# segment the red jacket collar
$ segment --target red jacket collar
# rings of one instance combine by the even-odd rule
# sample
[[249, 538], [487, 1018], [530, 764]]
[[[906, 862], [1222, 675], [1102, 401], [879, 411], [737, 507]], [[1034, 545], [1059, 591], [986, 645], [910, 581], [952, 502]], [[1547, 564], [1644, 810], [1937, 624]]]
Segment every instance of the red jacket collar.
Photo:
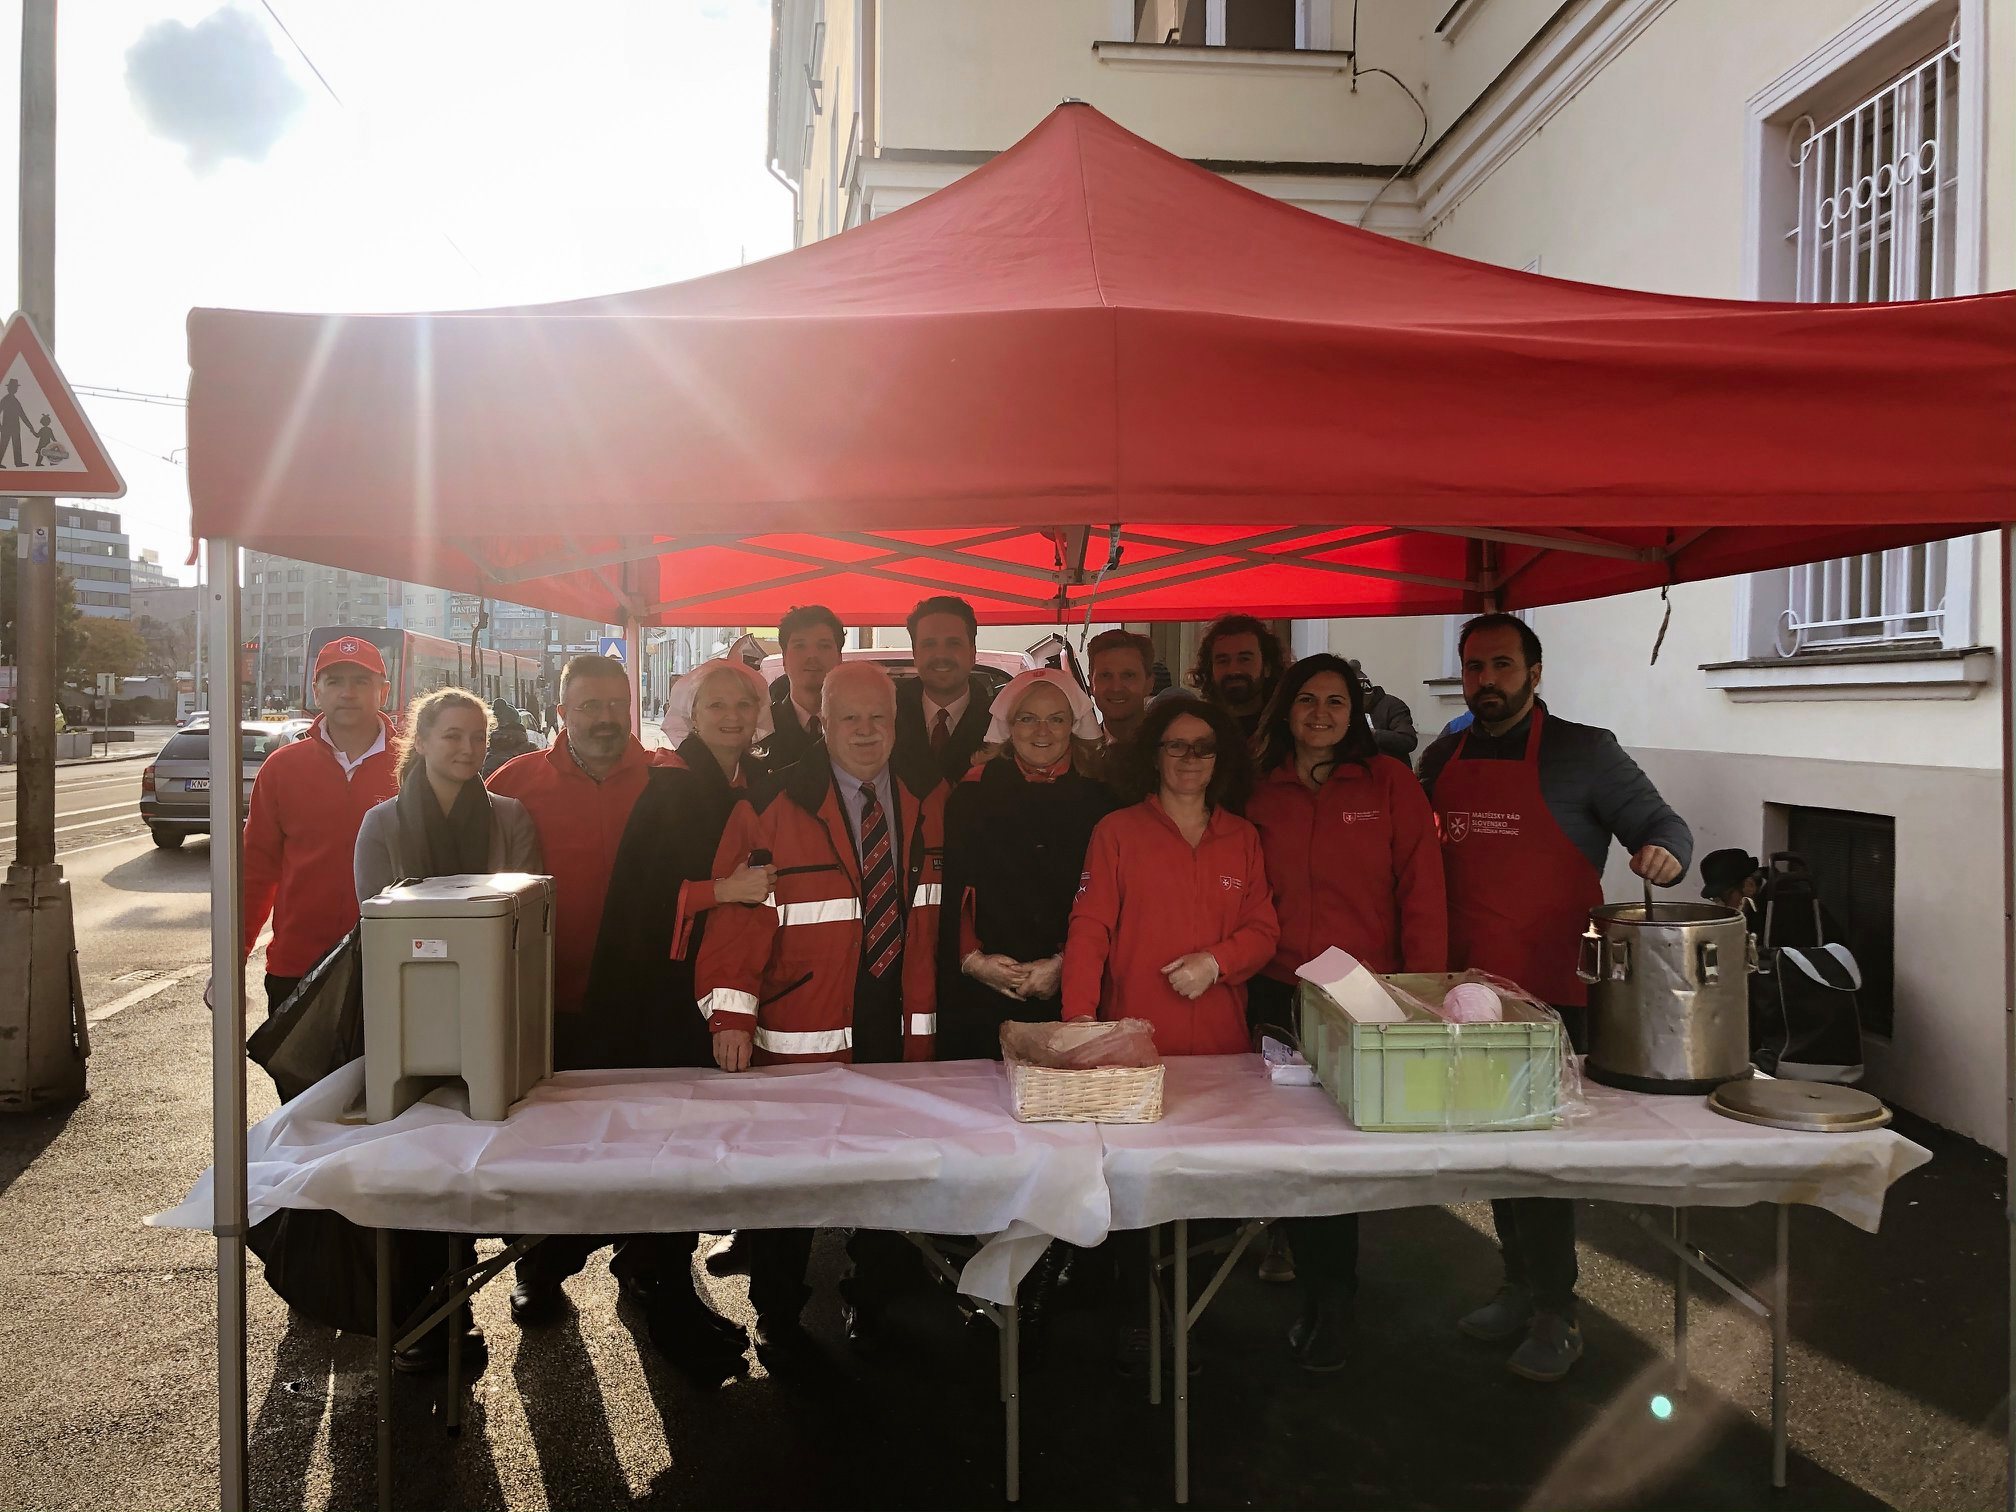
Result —
[[[1181, 831], [1160, 803], [1158, 794], [1150, 794], [1141, 805], [1154, 815], [1157, 821], [1172, 833], [1182, 838]], [[1203, 839], [1208, 840], [1222, 833], [1228, 825], [1228, 816], [1221, 807], [1212, 807], [1207, 810], [1207, 824]]]
[[[317, 714], [309, 727], [295, 744], [311, 740], [324, 750], [331, 750], [333, 744], [324, 737], [326, 715]], [[390, 717], [381, 710], [378, 715], [385, 742], [386, 753], [393, 751], [398, 734], [397, 726]]]
[[[566, 744], [564, 728], [555, 737], [544, 753], [549, 764], [560, 777], [593, 782]], [[651, 756], [633, 734], [628, 737], [624, 751], [605, 782], [623, 772], [649, 768], [652, 764]]]

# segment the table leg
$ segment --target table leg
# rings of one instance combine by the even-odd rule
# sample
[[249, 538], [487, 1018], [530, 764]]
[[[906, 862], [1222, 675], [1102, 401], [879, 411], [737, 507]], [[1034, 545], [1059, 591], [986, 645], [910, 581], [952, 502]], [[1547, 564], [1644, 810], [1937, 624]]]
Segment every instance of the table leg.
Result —
[[[1674, 1372], [1673, 1389], [1677, 1395], [1686, 1391], [1688, 1380], [1688, 1319], [1691, 1290], [1692, 1267], [1683, 1256], [1678, 1262], [1675, 1287], [1674, 1322]], [[1683, 1207], [1675, 1207], [1672, 1220], [1674, 1241], [1683, 1249], [1689, 1244], [1690, 1211]]]
[[[463, 1331], [459, 1325], [459, 1307], [442, 1326], [448, 1329], [447, 1354], [447, 1396], [444, 1408], [444, 1428], [449, 1437], [458, 1437], [461, 1429], [461, 1379]], [[451, 1261], [450, 1272], [454, 1269]]]
[[1011, 1503], [1019, 1502], [1019, 1286], [1016, 1293], [1006, 1305], [1000, 1338], [1004, 1358], [1006, 1443], [1006, 1500]]
[[1771, 1310], [1772, 1342], [1772, 1484], [1782, 1490], [1787, 1484], [1788, 1407], [1786, 1375], [1789, 1347], [1789, 1205], [1781, 1203], [1776, 1206], [1776, 1253], [1772, 1281]]
[[391, 1281], [392, 1247], [390, 1230], [380, 1228], [375, 1231], [377, 1425], [376, 1459], [378, 1505], [381, 1512], [390, 1512], [392, 1505], [392, 1436], [391, 1413], [393, 1330]]
[[1161, 1405], [1161, 1365], [1162, 1343], [1159, 1267], [1160, 1257], [1160, 1229], [1152, 1226], [1147, 1231], [1148, 1262], [1149, 1398], [1151, 1405]]
[[1189, 1252], [1187, 1219], [1178, 1218], [1174, 1228], [1174, 1305], [1173, 1309], [1174, 1351], [1173, 1369], [1175, 1398], [1175, 1499], [1180, 1506], [1189, 1501], [1189, 1466], [1188, 1361], [1190, 1332], [1188, 1270]]

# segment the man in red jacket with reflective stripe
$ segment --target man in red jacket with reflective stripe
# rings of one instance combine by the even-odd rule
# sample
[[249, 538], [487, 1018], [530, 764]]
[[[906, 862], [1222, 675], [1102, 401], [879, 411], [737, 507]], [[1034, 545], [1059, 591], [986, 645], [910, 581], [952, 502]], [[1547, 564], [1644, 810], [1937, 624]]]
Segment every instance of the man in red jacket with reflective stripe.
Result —
[[344, 636], [325, 643], [316, 659], [310, 684], [320, 713], [305, 735], [267, 756], [255, 780], [245, 823], [243, 873], [244, 953], [249, 955], [270, 914], [273, 924], [264, 982], [270, 1013], [290, 994], [303, 976], [348, 935], [359, 919], [354, 879], [355, 842], [366, 811], [397, 792], [392, 723], [381, 710], [389, 683], [380, 650], [362, 637]]
[[[943, 869], [943, 813], [948, 791], [928, 753], [900, 770], [890, 761], [896, 745], [896, 690], [886, 671], [869, 662], [845, 663], [828, 675], [823, 690], [824, 741], [779, 775], [782, 790], [763, 807], [744, 801], [731, 817], [713, 870], [728, 876], [757, 851], [767, 851], [778, 875], [773, 904], [719, 908], [712, 913], [697, 960], [695, 988], [713, 1031], [716, 1062], [725, 1070], [799, 1061], [880, 1062], [933, 1059], [936, 1024], [936, 950]], [[802, 1282], [812, 1233], [775, 1230], [749, 1234], [750, 1295], [767, 1348], [786, 1357], [805, 1346], [799, 1316], [809, 1292]], [[913, 1256], [900, 1237], [859, 1231], [848, 1242], [856, 1273], [843, 1283], [848, 1338], [860, 1347], [872, 1344], [897, 1267]]]

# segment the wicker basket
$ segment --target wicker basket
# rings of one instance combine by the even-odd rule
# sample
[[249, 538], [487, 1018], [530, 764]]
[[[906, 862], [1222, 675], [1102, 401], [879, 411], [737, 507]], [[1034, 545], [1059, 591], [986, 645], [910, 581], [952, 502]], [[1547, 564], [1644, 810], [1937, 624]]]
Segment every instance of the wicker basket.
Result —
[[1023, 1122], [1080, 1121], [1103, 1123], [1146, 1123], [1160, 1120], [1163, 1110], [1164, 1066], [1057, 1070], [1010, 1058], [1005, 1061], [1010, 1081], [1014, 1117]]

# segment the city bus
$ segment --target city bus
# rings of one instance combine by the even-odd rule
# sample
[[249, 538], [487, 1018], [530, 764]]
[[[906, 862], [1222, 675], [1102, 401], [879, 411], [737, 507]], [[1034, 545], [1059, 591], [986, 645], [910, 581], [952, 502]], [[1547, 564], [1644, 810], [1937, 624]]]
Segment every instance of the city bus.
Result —
[[[468, 689], [493, 704], [504, 702], [520, 710], [543, 713], [548, 702], [543, 685], [543, 666], [541, 658], [479, 647], [473, 651], [467, 644], [400, 629], [354, 626], [318, 626], [308, 635], [304, 665], [311, 677], [316, 657], [327, 642], [349, 636], [372, 643], [382, 654], [391, 688], [386, 710], [399, 723], [408, 704], [436, 688], [455, 686]], [[313, 709], [312, 689], [303, 689], [302, 708]]]

